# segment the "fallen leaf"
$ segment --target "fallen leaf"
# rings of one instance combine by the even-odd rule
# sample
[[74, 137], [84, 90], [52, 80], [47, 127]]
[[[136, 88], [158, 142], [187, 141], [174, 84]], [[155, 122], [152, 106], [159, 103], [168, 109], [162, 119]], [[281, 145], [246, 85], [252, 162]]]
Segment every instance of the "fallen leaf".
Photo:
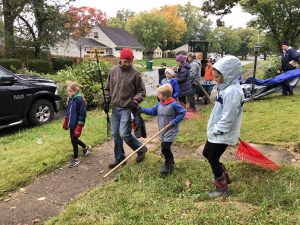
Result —
[[24, 188], [20, 188], [20, 192], [25, 193], [26, 191], [26, 189]]
[[8, 202], [10, 199], [9, 200], [8, 198], [4, 200], [4, 202]]
[[38, 223], [39, 221], [39, 219], [35, 219], [34, 218], [33, 223]]
[[10, 207], [10, 209], [16, 209], [16, 206], [12, 206], [14, 207]]
[[36, 200], [40, 201], [43, 201], [47, 198], [45, 197], [41, 197]]
[[103, 174], [104, 172], [104, 170], [100, 171], [100, 174]]
[[187, 188], [188, 190], [191, 184], [190, 180], [186, 179], [184, 182], [186, 190]]

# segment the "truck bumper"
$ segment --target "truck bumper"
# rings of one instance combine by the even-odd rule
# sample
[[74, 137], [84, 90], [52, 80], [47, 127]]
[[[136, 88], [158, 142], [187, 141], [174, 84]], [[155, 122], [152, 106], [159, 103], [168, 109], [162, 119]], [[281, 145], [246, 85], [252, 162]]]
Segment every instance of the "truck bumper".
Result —
[[56, 103], [54, 105], [56, 113], [57, 112], [62, 109], [62, 100], [60, 96], [59, 98], [58, 94], [56, 97], [55, 95], [55, 99], [54, 103]]

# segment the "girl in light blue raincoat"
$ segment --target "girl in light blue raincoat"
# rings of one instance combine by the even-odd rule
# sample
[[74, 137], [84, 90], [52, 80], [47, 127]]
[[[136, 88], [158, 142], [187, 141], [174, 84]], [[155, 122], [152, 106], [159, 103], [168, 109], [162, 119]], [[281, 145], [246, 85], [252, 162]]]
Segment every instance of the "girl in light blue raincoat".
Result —
[[214, 63], [212, 72], [214, 79], [217, 83], [218, 92], [213, 110], [212, 110], [208, 124], [207, 133], [207, 141], [203, 150], [203, 155], [209, 162], [214, 175], [214, 184], [217, 189], [209, 194], [212, 197], [217, 197], [227, 192], [230, 181], [227, 170], [223, 164], [218, 161], [225, 151], [228, 145], [235, 145], [237, 142], [239, 137], [243, 110], [244, 94], [238, 80], [242, 72], [242, 66], [240, 60], [233, 56], [227, 56]]

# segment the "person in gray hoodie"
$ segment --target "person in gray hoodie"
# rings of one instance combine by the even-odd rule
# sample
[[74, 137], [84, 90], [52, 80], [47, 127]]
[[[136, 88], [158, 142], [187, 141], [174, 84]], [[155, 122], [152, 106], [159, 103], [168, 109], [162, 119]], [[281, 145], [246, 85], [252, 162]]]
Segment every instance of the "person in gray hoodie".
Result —
[[207, 133], [207, 141], [203, 150], [203, 155], [209, 162], [214, 175], [214, 183], [216, 190], [209, 193], [210, 197], [217, 197], [227, 192], [230, 181], [227, 170], [223, 164], [218, 161], [225, 151], [228, 145], [234, 145], [237, 143], [240, 133], [244, 99], [244, 94], [238, 80], [242, 72], [242, 66], [240, 60], [234, 56], [227, 56], [214, 63], [212, 71], [214, 79], [217, 83], [217, 87], [218, 93], [216, 97], [215, 105], [211, 113], [208, 124]]

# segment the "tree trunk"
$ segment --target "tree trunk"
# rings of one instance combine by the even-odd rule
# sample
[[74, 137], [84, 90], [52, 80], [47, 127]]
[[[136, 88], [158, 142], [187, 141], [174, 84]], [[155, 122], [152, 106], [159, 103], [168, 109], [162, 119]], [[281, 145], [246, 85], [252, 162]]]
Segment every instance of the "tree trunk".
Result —
[[5, 40], [5, 48], [6, 56], [7, 58], [11, 58], [15, 57], [15, 47], [14, 36], [14, 32], [13, 25], [14, 19], [9, 18], [9, 20], [7, 16], [4, 22]]

